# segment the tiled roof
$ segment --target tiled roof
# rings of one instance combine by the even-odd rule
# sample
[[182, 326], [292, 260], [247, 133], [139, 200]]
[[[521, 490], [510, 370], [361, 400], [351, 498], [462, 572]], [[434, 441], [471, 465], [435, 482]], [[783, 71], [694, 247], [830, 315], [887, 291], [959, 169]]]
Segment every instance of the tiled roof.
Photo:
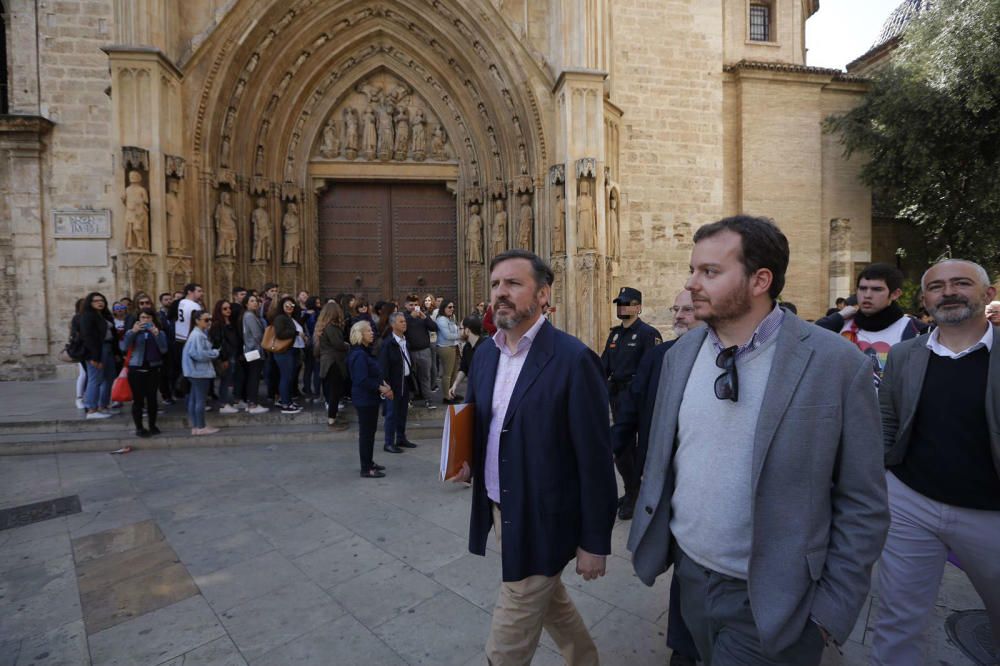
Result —
[[889, 16], [883, 24], [882, 28], [877, 38], [869, 50], [873, 50], [898, 37], [903, 33], [907, 25], [921, 13], [931, 8], [934, 0], [904, 0]]
[[768, 62], [745, 60], [741, 60], [735, 63], [724, 66], [724, 72], [733, 72], [741, 70], [761, 70], [792, 73], [815, 74], [829, 76], [834, 80], [841, 81], [866, 81], [864, 77], [853, 76], [838, 69], [822, 68], [788, 63]]

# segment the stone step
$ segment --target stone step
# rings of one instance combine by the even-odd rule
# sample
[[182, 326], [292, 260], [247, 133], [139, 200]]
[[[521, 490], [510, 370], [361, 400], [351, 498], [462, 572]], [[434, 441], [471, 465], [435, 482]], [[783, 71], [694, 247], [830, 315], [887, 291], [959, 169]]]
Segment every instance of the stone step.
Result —
[[[134, 428], [120, 417], [102, 422], [117, 421], [118, 428], [101, 430], [81, 429], [63, 432], [0, 434], [0, 456], [80, 452], [110, 452], [129, 446], [135, 449], [156, 449], [198, 447], [214, 447], [271, 444], [329, 442], [357, 442], [357, 428], [354, 423], [346, 431], [332, 431], [326, 426], [325, 417], [322, 424], [293, 422], [263, 427], [259, 424], [249, 426], [223, 423], [223, 419], [207, 419], [208, 424], [220, 428], [220, 432], [209, 436], [193, 436], [186, 424], [180, 427], [157, 423], [163, 432], [155, 437], [140, 438], [135, 435]], [[420, 422], [410, 420], [406, 433], [412, 438], [439, 438], [441, 434], [440, 422]], [[382, 442], [381, 429], [376, 435], [376, 446]]]

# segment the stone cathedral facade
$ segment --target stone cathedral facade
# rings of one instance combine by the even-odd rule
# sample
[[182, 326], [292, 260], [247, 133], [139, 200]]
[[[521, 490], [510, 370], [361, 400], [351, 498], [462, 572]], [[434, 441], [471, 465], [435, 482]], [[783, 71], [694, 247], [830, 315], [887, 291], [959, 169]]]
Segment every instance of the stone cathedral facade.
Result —
[[855, 264], [870, 261], [871, 195], [856, 179], [858, 164], [845, 161], [836, 138], [822, 134], [821, 120], [856, 104], [866, 85], [857, 77], [805, 66], [804, 21], [818, 9], [816, 0], [2, 0], [7, 92], [0, 132], [0, 378], [51, 373], [76, 299], [94, 289], [113, 299], [142, 290], [154, 294], [199, 281], [213, 301], [236, 285], [259, 288], [267, 281], [324, 295], [353, 291], [373, 299], [428, 292], [457, 297], [464, 313], [487, 296], [490, 257], [512, 246], [531, 249], [549, 260], [556, 272], [554, 323], [598, 347], [612, 322], [611, 299], [624, 284], [645, 292], [645, 318], [667, 331], [672, 301], [687, 275], [693, 232], [702, 224], [739, 212], [773, 217], [791, 239], [792, 259], [785, 297], [811, 318], [849, 290]]

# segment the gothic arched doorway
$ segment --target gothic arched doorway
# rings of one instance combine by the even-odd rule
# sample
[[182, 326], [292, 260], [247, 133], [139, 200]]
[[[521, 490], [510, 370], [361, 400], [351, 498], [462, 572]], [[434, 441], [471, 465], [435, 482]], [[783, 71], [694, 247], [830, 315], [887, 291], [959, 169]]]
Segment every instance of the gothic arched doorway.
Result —
[[458, 288], [456, 225], [456, 207], [454, 198], [444, 183], [396, 181], [336, 182], [317, 195], [319, 248], [318, 253], [319, 292], [327, 297], [342, 293], [362, 294], [372, 302], [381, 299], [402, 299], [409, 293], [432, 293], [455, 299]]

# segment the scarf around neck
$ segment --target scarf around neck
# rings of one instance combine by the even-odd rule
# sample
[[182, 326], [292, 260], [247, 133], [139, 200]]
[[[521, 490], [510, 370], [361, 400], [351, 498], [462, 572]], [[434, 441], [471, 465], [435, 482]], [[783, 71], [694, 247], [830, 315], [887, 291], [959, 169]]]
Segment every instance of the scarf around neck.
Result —
[[896, 302], [892, 302], [888, 307], [872, 315], [866, 315], [859, 311], [855, 315], [853, 320], [859, 329], [875, 332], [883, 330], [887, 328], [904, 316], [903, 310]]

